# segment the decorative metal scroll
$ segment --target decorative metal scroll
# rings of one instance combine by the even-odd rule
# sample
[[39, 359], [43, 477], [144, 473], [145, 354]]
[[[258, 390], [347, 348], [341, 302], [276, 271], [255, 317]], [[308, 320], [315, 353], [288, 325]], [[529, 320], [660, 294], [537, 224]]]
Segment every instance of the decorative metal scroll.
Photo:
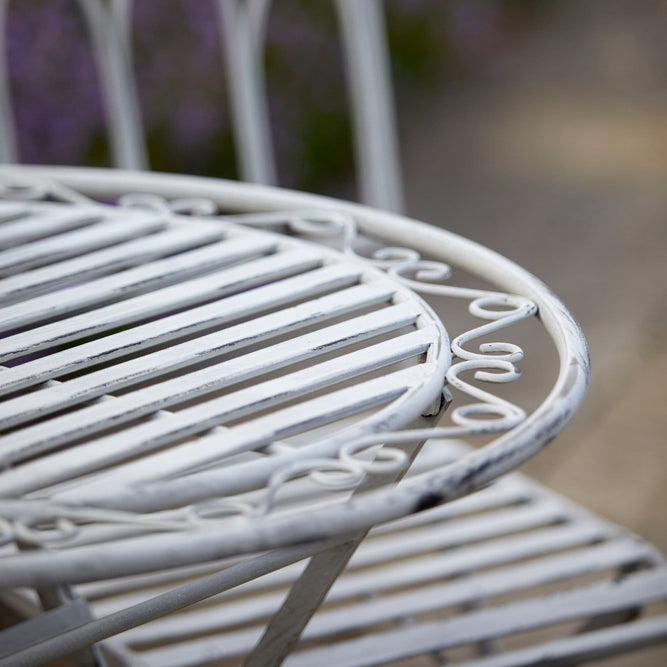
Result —
[[[4, 505], [0, 519], [0, 546], [9, 542], [34, 546], [61, 545], [76, 537], [80, 526], [87, 523], [133, 526], [148, 531], [189, 530], [206, 521], [239, 514], [251, 516], [268, 513], [275, 505], [279, 491], [290, 480], [306, 476], [319, 487], [340, 491], [354, 489], [368, 476], [400, 472], [409, 465], [409, 457], [400, 445], [419, 442], [432, 438], [458, 438], [499, 434], [513, 429], [527, 417], [519, 406], [463, 379], [462, 375], [471, 371], [476, 380], [489, 384], [514, 382], [520, 375], [518, 364], [523, 358], [522, 348], [513, 342], [484, 342], [476, 350], [472, 346], [478, 339], [508, 328], [536, 314], [537, 306], [530, 300], [517, 295], [450, 285], [451, 268], [445, 263], [423, 259], [413, 248], [373, 247], [372, 240], [362, 237], [353, 217], [340, 211], [312, 210], [236, 215], [224, 215], [213, 201], [197, 198], [169, 200], [154, 194], [127, 194], [118, 200], [118, 206], [146, 208], [177, 214], [220, 219], [247, 226], [266, 229], [321, 242], [384, 271], [398, 282], [421, 294], [470, 300], [468, 312], [483, 323], [454, 337], [450, 345], [455, 361], [447, 371], [444, 392], [445, 402], [451, 401], [450, 386], [473, 399], [472, 403], [452, 406], [449, 414], [452, 426], [378, 433], [344, 444], [334, 457], [314, 458], [277, 467], [259, 499], [256, 493], [251, 500], [239, 497], [215, 498], [186, 508], [147, 515], [84, 507], [55, 506], [43, 501], [17, 500]], [[95, 203], [82, 195], [55, 183], [19, 183], [0, 181], [0, 198], [29, 201], [47, 200], [71, 203]], [[280, 443], [275, 443], [272, 451], [280, 453]], [[366, 256], [359, 248], [372, 248]]]
[[[395, 472], [408, 465], [408, 458], [403, 450], [391, 446], [437, 438], [460, 438], [504, 433], [519, 425], [526, 417], [525, 411], [518, 406], [462, 379], [461, 374], [474, 371], [474, 379], [487, 383], [509, 383], [521, 377], [518, 364], [524, 357], [522, 347], [510, 342], [482, 342], [477, 351], [466, 347], [473, 341], [511, 326], [536, 314], [537, 306], [530, 300], [517, 295], [449, 285], [444, 282], [451, 276], [451, 267], [444, 263], [424, 259], [412, 248], [383, 247], [374, 250], [370, 256], [363, 256], [357, 250], [357, 242], [362, 240], [355, 222], [351, 216], [337, 211], [314, 210], [239, 216], [236, 221], [249, 226], [266, 227], [313, 239], [322, 238], [337, 240], [337, 248], [346, 254], [370, 263], [386, 272], [399, 282], [420, 294], [470, 299], [469, 314], [487, 322], [454, 337], [451, 343], [453, 356], [458, 360], [447, 370], [444, 394], [451, 400], [447, 385], [475, 399], [477, 403], [455, 406], [450, 413], [453, 426], [374, 434], [345, 445], [340, 449], [337, 457], [299, 462], [276, 471], [269, 482], [265, 511], [269, 511], [280, 487], [289, 479], [307, 474], [314, 483], [334, 488], [355, 488], [366, 475]], [[363, 463], [352, 455], [366, 452], [375, 447], [376, 460]]]

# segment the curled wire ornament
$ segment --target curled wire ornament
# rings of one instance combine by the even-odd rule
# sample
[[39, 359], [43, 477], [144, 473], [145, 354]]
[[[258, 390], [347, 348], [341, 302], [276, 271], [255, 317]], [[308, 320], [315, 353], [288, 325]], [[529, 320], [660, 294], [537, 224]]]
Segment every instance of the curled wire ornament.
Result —
[[359, 257], [354, 250], [354, 241], [359, 238], [357, 225], [353, 218], [345, 213], [324, 209], [306, 209], [293, 211], [252, 214], [244, 214], [231, 217], [233, 221], [248, 227], [276, 230], [283, 230], [291, 234], [319, 239], [330, 239], [337, 240], [336, 246], [339, 251]]
[[374, 252], [372, 258], [374, 264], [379, 268], [386, 270], [396, 266], [420, 261], [421, 258], [418, 252], [413, 249], [387, 246], [379, 249]]
[[[463, 361], [451, 366], [446, 375], [449, 385], [478, 400], [478, 403], [458, 406], [451, 413], [452, 421], [462, 427], [482, 430], [467, 433], [466, 435], [478, 435], [489, 432], [487, 428], [492, 427], [493, 432], [502, 432], [515, 427], [525, 419], [526, 415], [524, 411], [516, 405], [461, 379], [458, 374], [466, 371], [475, 370], [475, 378], [494, 382], [507, 382], [516, 379], [520, 373], [513, 363], [502, 359], [476, 359], [468, 361]], [[492, 373], [488, 370], [498, 370], [502, 373]], [[495, 379], [490, 380], [486, 377]]]
[[206, 198], [192, 197], [190, 198], [182, 198], [170, 200], [168, 203], [169, 209], [175, 214], [199, 217], [206, 217], [218, 214], [218, 207], [216, 203]]
[[341, 249], [346, 249], [348, 245], [357, 235], [357, 230], [354, 221], [346, 214], [335, 212], [313, 210], [295, 213], [288, 216], [287, 223], [290, 233], [318, 237], [341, 237], [343, 244]]
[[184, 516], [185, 520], [195, 527], [208, 521], [233, 516], [248, 516], [256, 514], [258, 510], [255, 504], [239, 498], [233, 497], [215, 498], [190, 506], [186, 511]]
[[[333, 238], [338, 237], [338, 249], [347, 255], [366, 262], [385, 271], [399, 282], [417, 293], [468, 299], [474, 300], [470, 307], [471, 314], [484, 319], [504, 319], [520, 306], [537, 308], [531, 301], [523, 297], [490, 290], [476, 289], [444, 284], [451, 277], [452, 268], [444, 262], [423, 259], [418, 251], [412, 248], [387, 246], [374, 249], [370, 258], [358, 253], [357, 248], [362, 237], [357, 224], [351, 214], [324, 209], [307, 210], [259, 215], [239, 216], [239, 221], [250, 226], [286, 227], [289, 232], [306, 236]], [[510, 312], [504, 312], [508, 305], [513, 307]]]
[[17, 543], [29, 544], [36, 546], [41, 546], [65, 542], [76, 537], [79, 533], [79, 526], [70, 519], [64, 516], [58, 516], [46, 525], [42, 524], [38, 519], [31, 522], [25, 520], [14, 522], [14, 538]]
[[451, 286], [440, 284], [450, 278], [452, 271], [450, 266], [444, 263], [417, 258], [412, 260], [408, 259], [401, 263], [397, 262], [388, 267], [387, 272], [403, 284], [418, 292], [428, 292], [433, 293], [433, 289], [443, 288], [440, 293], [444, 295], [450, 295]]
[[257, 514], [257, 505], [241, 499], [231, 497], [212, 499], [180, 510], [161, 513], [159, 516], [150, 516], [122, 511], [81, 506], [71, 507], [66, 506], [26, 505], [24, 512], [17, 506], [11, 508], [7, 516], [0, 516], [0, 547], [13, 542], [36, 547], [46, 547], [70, 542], [80, 535], [82, 527], [87, 524], [105, 525], [114, 525], [138, 528], [152, 532], [162, 532], [185, 531], [200, 527], [206, 522], [227, 518], [231, 516], [247, 516]]
[[292, 211], [244, 214], [233, 216], [234, 221], [250, 227], [284, 230], [296, 235], [333, 239], [337, 239], [336, 249], [353, 258], [366, 262], [385, 271], [399, 282], [418, 293], [469, 299], [480, 299], [485, 298], [504, 299], [523, 298], [495, 291], [470, 288], [444, 284], [451, 276], [451, 267], [443, 262], [423, 259], [415, 249], [404, 247], [390, 247], [374, 248], [370, 257], [358, 253], [358, 246], [363, 245], [362, 241], [372, 241], [361, 234], [353, 216], [348, 213], [329, 209], [305, 209]]
[[[273, 509], [279, 489], [290, 480], [307, 474], [311, 482], [330, 490], [342, 491], [356, 488], [366, 476], [398, 472], [408, 466], [408, 456], [403, 450], [389, 447], [378, 447], [378, 443], [373, 443], [369, 446], [360, 441], [354, 441], [344, 445], [339, 449], [337, 457], [326, 457], [294, 462], [277, 469], [270, 478], [260, 512], [265, 515]], [[364, 455], [370, 458], [359, 458]]]
[[365, 473], [374, 474], [381, 474], [397, 472], [406, 467], [408, 462], [408, 456], [403, 450], [389, 447], [368, 452], [374, 455], [372, 459], [367, 459], [355, 458], [355, 455], [360, 455], [370, 449], [360, 444], [355, 440], [344, 445], [339, 451], [339, 456], [340, 460], [354, 466], [359, 466]]
[[[466, 350], [463, 346], [473, 340], [490, 334], [533, 316], [537, 313], [537, 306], [532, 302], [522, 297], [499, 294], [494, 297], [485, 297], [474, 300], [469, 307], [469, 312], [478, 318], [486, 319], [491, 321], [467, 331], [455, 337], [451, 342], [452, 352], [456, 357], [466, 360], [495, 360], [500, 359], [514, 364], [523, 358], [523, 351], [517, 344], [502, 342], [485, 343], [479, 346], [479, 352]], [[492, 382], [502, 381], [490, 376], [479, 377], [477, 378]], [[500, 311], [490, 307], [495, 306], [505, 309]]]
[[138, 209], [152, 211], [160, 213], [168, 213], [170, 210], [167, 200], [162, 196], [151, 193], [127, 193], [118, 198], [117, 205], [122, 208]]
[[123, 208], [129, 208], [153, 211], [160, 213], [169, 213], [197, 217], [209, 217], [219, 213], [218, 205], [212, 200], [201, 197], [180, 198], [169, 200], [162, 196], [152, 193], [128, 193], [118, 198], [117, 205]]

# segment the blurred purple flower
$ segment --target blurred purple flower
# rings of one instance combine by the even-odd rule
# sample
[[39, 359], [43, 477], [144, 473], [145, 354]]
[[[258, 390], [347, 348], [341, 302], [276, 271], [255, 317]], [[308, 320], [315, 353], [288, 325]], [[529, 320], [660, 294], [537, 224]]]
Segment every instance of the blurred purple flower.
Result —
[[48, 0], [50, 2], [10, 3], [8, 15], [8, 58], [19, 140], [19, 148], [22, 161], [30, 162], [76, 164], [88, 149], [92, 136], [103, 128], [103, 110], [96, 75], [81, 18], [72, 8], [73, 3], [66, 0]]

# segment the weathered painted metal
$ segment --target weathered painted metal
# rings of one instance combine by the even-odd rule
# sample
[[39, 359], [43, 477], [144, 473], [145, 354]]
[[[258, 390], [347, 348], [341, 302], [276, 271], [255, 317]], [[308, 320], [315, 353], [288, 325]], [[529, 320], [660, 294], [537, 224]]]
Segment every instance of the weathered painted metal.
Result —
[[[581, 331], [562, 304], [540, 281], [496, 253], [450, 233], [375, 209], [269, 188], [185, 177], [81, 169], [11, 168], [0, 175], [0, 401], [0, 589], [27, 616], [60, 605], [0, 635], [2, 665], [33, 665], [75, 651], [82, 664], [103, 664], [95, 643], [121, 664], [191, 665], [227, 658], [265, 667], [287, 661], [287, 665], [373, 665], [426, 654], [451, 663], [451, 648], [470, 651], [458, 664], [480, 667], [575, 663], [667, 639], [667, 616], [625, 623], [649, 605], [667, 599], [667, 569], [655, 549], [516, 475], [486, 486], [540, 450], [567, 423], [585, 394], [589, 360]], [[336, 1], [347, 71], [362, 201], [385, 210], [400, 211], [403, 199], [380, 2]], [[251, 182], [277, 182], [261, 60], [269, 0], [219, 0], [218, 7], [240, 172]], [[117, 167], [142, 168], [148, 165], [132, 69], [131, 0], [87, 0], [81, 4], [91, 35], [108, 122], [112, 159]], [[556, 348], [560, 364], [551, 391], [532, 412], [497, 395], [492, 384], [517, 381], [523, 350], [511, 340], [512, 326], [537, 315]], [[465, 300], [480, 324], [449, 338], [440, 320], [416, 294]], [[16, 161], [17, 151], [6, 69], [0, 60], [0, 161]], [[535, 628], [551, 628], [558, 639], [510, 650], [497, 640]], [[483, 290], [451, 285], [451, 266], [488, 283]], [[462, 448], [459, 441], [483, 435], [492, 441], [477, 451]], [[556, 628], [575, 621], [582, 634], [564, 638]], [[447, 426], [432, 428], [452, 396]], [[0, 41], [5, 39], [6, 0], [0, 0]], [[120, 208], [99, 205], [95, 199], [116, 200]], [[597, 581], [582, 588], [581, 577]]]
[[[494, 640], [523, 628], [555, 626], [567, 619], [626, 618], [623, 611], [667, 598], [665, 567], [654, 549], [525, 481], [511, 478], [452, 503], [447, 503], [487, 484], [539, 450], [569, 420], [585, 390], [588, 360], [584, 339], [560, 302], [533, 277], [494, 253], [449, 233], [363, 207], [273, 189], [180, 177], [64, 169], [14, 168], [0, 171], [14, 183], [0, 209], [7, 228], [6, 262], [26, 269], [0, 279], [3, 321], [0, 422], [7, 431], [0, 439], [2, 512], [0, 586], [45, 588], [70, 584], [98, 618], [77, 627], [64, 608], [57, 621], [66, 629], [7, 658], [7, 664], [34, 664], [106, 639], [107, 650], [122, 662], [167, 665], [248, 656], [248, 664], [278, 664], [303, 632], [304, 650], [297, 647], [287, 664], [371, 664], [469, 645], [488, 653], [489, 665], [542, 659], [539, 647], [499, 653]], [[523, 350], [510, 339], [511, 326], [538, 313], [560, 356], [560, 370], [544, 403], [531, 413], [493, 393], [493, 383], [516, 381]], [[544, 646], [564, 656], [600, 656], [619, 648], [658, 642], [665, 628], [657, 620], [638, 625], [604, 650], [599, 629], [580, 639]], [[480, 326], [452, 334], [451, 347], [441, 322], [414, 291], [467, 300]], [[538, 592], [543, 585], [565, 585], [585, 575], [603, 579], [609, 571], [628, 572], [620, 584], [601, 584], [553, 599]], [[444, 382], [470, 402], [452, 401], [447, 427], [431, 428], [428, 421], [438, 417]], [[448, 285], [449, 266], [463, 268], [491, 284], [482, 290]], [[449, 610], [512, 594], [526, 599], [448, 619]], [[455, 442], [482, 434], [496, 438], [477, 451], [460, 450]], [[412, 619], [391, 642], [373, 626]], [[365, 258], [355, 254], [366, 236], [389, 246]], [[122, 198], [122, 208], [96, 205], [94, 197], [114, 198], [128, 191], [152, 193]], [[88, 229], [113, 226], [105, 242], [90, 244]], [[73, 239], [66, 252], [44, 253], [59, 236]], [[351, 628], [383, 647], [371, 653], [364, 639], [345, 639]], [[432, 445], [407, 468], [426, 438], [447, 438]], [[188, 613], [164, 616], [209, 597], [210, 601]], [[505, 342], [474, 344], [500, 332]], [[86, 203], [43, 203], [45, 192], [52, 198]], [[421, 621], [426, 614], [444, 614], [443, 621]], [[289, 624], [292, 609], [300, 609], [301, 622]], [[342, 253], [311, 243], [320, 237]], [[260, 642], [267, 616], [276, 620]], [[42, 219], [55, 220], [53, 236]], [[310, 570], [298, 561], [312, 554]], [[33, 183], [17, 191], [17, 179]], [[309, 623], [323, 596], [327, 602]]]

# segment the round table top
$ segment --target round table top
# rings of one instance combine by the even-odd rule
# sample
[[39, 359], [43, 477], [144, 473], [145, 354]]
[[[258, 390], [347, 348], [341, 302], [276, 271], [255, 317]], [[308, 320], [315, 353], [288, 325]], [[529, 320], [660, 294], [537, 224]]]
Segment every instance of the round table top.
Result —
[[[89, 581], [335, 537], [423, 510], [474, 490], [533, 455], [563, 427], [583, 397], [589, 367], [584, 339], [567, 310], [537, 279], [494, 252], [439, 229], [366, 207], [283, 190], [198, 178], [101, 170], [19, 167], [0, 170], [0, 328], [0, 392], [1, 521], [0, 586]], [[538, 314], [560, 357], [560, 368], [548, 397], [530, 414], [487, 387], [517, 379], [521, 347], [487, 337]], [[431, 435], [454, 438], [485, 436], [492, 441], [455, 464], [448, 461], [398, 484], [423, 441]], [[463, 332], [451, 332], [418, 293], [470, 302], [469, 313], [482, 322]], [[450, 265], [485, 280], [492, 288], [453, 286], [447, 282]], [[450, 423], [433, 430], [452, 395], [457, 394], [447, 413]], [[16, 545], [49, 546], [47, 551], [16, 552]]]

